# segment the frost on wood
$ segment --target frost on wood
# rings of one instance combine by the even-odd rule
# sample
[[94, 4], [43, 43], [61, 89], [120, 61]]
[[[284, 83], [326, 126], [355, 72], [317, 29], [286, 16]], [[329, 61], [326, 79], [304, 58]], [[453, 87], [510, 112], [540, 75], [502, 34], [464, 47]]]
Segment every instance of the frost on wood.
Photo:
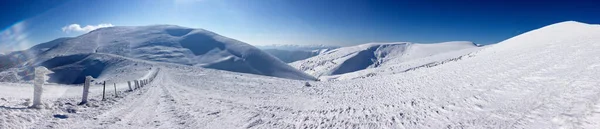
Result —
[[127, 81], [129, 89], [131, 90], [129, 91], [133, 91], [132, 87], [131, 86], [131, 82], [129, 81]]
[[38, 108], [40, 107], [41, 103], [41, 98], [43, 90], [43, 84], [45, 83], [46, 79], [46, 74], [50, 73], [48, 69], [44, 67], [39, 67], [35, 68], [34, 87], [34, 92], [33, 103], [31, 107]]
[[83, 91], [82, 100], [80, 104], [86, 104], [87, 102], [88, 95], [89, 91], [89, 88], [91, 83], [90, 83], [93, 78], [90, 76], [86, 76], [85, 82], [84, 84]]

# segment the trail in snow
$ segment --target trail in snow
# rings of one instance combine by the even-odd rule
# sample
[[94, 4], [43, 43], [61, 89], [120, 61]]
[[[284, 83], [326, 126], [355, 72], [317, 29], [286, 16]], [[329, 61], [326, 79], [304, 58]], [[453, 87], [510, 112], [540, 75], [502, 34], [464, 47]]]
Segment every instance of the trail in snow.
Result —
[[[475, 56], [464, 57], [459, 61], [446, 63], [435, 67], [424, 68], [398, 74], [348, 80], [319, 82], [309, 81], [311, 87], [304, 86], [305, 81], [294, 80], [169, 64], [156, 64], [161, 68], [158, 78], [152, 84], [137, 91], [121, 93], [122, 98], [111, 98], [107, 101], [91, 100], [88, 105], [77, 106], [72, 104], [79, 98], [67, 96], [45, 101], [49, 107], [40, 110], [24, 109], [17, 104], [22, 98], [10, 98], [0, 101], [0, 112], [0, 128], [212, 128], [600, 128], [600, 87], [598, 82], [600, 70], [600, 48], [600, 26], [590, 26], [569, 22], [565, 22], [521, 35], [477, 52]], [[66, 114], [70, 118], [62, 119], [51, 117], [56, 114]]]
[[[420, 80], [424, 79], [431, 80], [444, 78], [445, 74], [433, 76], [422, 76], [424, 72], [434, 72], [441, 70], [433, 66], [432, 71], [423, 70], [402, 74], [406, 79], [389, 82], [390, 78], [370, 78], [368, 82], [360, 79], [351, 81], [333, 82], [310, 82], [314, 87], [304, 87], [303, 81], [291, 80], [197, 68], [167, 66], [163, 68], [155, 81], [140, 90], [119, 94], [124, 98], [115, 98], [104, 102], [96, 100], [85, 106], [72, 106], [64, 103], [79, 101], [75, 99], [66, 99], [58, 100], [53, 108], [41, 110], [23, 110], [5, 109], [5, 115], [23, 117], [32, 119], [31, 124], [11, 125], [7, 127], [44, 128], [200, 128], [297, 128], [310, 127], [325, 128], [330, 127], [353, 128], [357, 127], [368, 128], [463, 128], [475, 128], [502, 127], [506, 128], [561, 127], [569, 128], [586, 127], [597, 127], [597, 105], [600, 89], [587, 81], [594, 80], [592, 74], [599, 72], [599, 67], [591, 67], [600, 63], [596, 62], [591, 65], [585, 64], [571, 66], [543, 67], [544, 63], [537, 63], [531, 66], [522, 66], [517, 69], [499, 73], [495, 77], [489, 76], [474, 77], [470, 76], [457, 77], [455, 81], [437, 81], [423, 84]], [[522, 62], [514, 62], [499, 66], [495, 69], [512, 69]], [[540, 75], [553, 75], [557, 73], [565, 73], [569, 75], [578, 75], [564, 78], [538, 76]], [[67, 119], [52, 118], [52, 114], [69, 114]], [[518, 58], [538, 58], [542, 55], [530, 54]], [[78, 113], [66, 113], [66, 109], [76, 109]], [[516, 84], [530, 86], [527, 88], [518, 88]], [[25, 115], [20, 111], [27, 111], [29, 115]], [[474, 57], [463, 60], [469, 62]], [[506, 83], [502, 80], [515, 80]], [[397, 82], [405, 85], [395, 85]]]

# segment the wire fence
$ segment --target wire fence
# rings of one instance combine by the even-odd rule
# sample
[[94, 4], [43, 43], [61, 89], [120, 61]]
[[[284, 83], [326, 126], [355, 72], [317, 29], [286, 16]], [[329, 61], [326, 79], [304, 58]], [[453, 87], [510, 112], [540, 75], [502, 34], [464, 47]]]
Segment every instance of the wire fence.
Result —
[[[136, 80], [127, 81], [126, 84], [127, 84], [127, 88], [123, 90], [123, 88], [117, 88], [117, 82], [113, 82], [109, 83], [106, 81], [101, 82], [102, 88], [102, 101], [106, 101], [110, 96], [109, 94], [108, 96], [108, 90], [114, 90], [114, 97], [117, 98], [119, 97], [119, 90], [123, 91], [130, 92], [137, 90], [146, 86], [155, 80], [160, 70], [158, 67], [156, 70], [152, 71], [148, 74]], [[82, 105], [88, 103], [88, 97], [90, 92], [89, 90], [92, 83], [91, 83], [94, 79], [94, 78], [90, 76], [86, 76], [85, 81], [83, 87], [82, 95], [82, 99], [80, 103], [78, 104]], [[120, 83], [124, 83], [126, 82], [122, 82]], [[37, 96], [37, 93], [33, 93], [36, 94]]]
[[[125, 91], [127, 91], [131, 92], [139, 89], [149, 84], [154, 81], [160, 70], [159, 68], [158, 68], [148, 76], [144, 77], [141, 78], [137, 80], [127, 81], [127, 84], [129, 89]], [[84, 84], [84, 89], [82, 98], [82, 102], [79, 104], [83, 104], [87, 103], [87, 93], [88, 93], [87, 89], [89, 89], [90, 83], [92, 79], [89, 75], [88, 77], [90, 78], [89, 81], [87, 77], [86, 76], [86, 81]], [[102, 101], [105, 101], [107, 97], [106, 95], [106, 91], [107, 85], [108, 85], [110, 89], [110, 84], [109, 84], [105, 81], [101, 84], [103, 85], [102, 96]], [[113, 81], [114, 97], [119, 97], [118, 94], [117, 83]]]

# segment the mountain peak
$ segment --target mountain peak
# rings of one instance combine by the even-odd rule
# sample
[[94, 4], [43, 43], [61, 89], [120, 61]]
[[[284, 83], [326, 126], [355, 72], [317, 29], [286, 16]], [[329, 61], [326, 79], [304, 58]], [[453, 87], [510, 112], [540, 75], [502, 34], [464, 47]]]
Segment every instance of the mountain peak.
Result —
[[44, 47], [43, 52], [37, 52], [41, 55], [35, 55], [36, 59], [30, 64], [42, 64], [47, 61], [55, 58], [73, 55], [84, 55], [92, 53], [116, 55], [129, 58], [160, 62], [174, 63], [188, 65], [238, 72], [255, 74], [301, 80], [312, 80], [315, 78], [297, 70], [263, 51], [243, 42], [225, 37], [209, 31], [201, 29], [196, 29], [172, 25], [151, 25], [149, 26], [120, 26], [98, 29], [89, 33], [73, 38], [62, 39], [53, 41], [52, 47]]

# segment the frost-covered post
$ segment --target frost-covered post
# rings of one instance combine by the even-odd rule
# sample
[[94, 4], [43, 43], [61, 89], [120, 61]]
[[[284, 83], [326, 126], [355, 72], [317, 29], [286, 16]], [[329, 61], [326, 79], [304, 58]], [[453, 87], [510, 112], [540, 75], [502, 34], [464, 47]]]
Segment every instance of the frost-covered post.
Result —
[[31, 107], [36, 108], [40, 108], [41, 104], [41, 98], [43, 90], [43, 86], [46, 80], [45, 77], [49, 72], [49, 71], [47, 68], [43, 67], [37, 67], [36, 69], [35, 67], [34, 84], [34, 92], [33, 103]]
[[129, 81], [127, 81], [129, 89], [131, 90], [129, 91], [133, 91], [132, 87], [131, 86], [131, 82]]
[[94, 77], [88, 76], [86, 76], [83, 89], [82, 101], [81, 101], [80, 105], [82, 104], [86, 104], [88, 99], [88, 95], [89, 91], [90, 83], [93, 78]]
[[106, 100], [105, 99], [105, 95], [106, 91], [105, 93], [106, 87], [106, 81], [104, 81], [103, 84], [103, 88], [102, 101]]
[[116, 83], [114, 83], [114, 84], [115, 97], [118, 97], [116, 85]]

